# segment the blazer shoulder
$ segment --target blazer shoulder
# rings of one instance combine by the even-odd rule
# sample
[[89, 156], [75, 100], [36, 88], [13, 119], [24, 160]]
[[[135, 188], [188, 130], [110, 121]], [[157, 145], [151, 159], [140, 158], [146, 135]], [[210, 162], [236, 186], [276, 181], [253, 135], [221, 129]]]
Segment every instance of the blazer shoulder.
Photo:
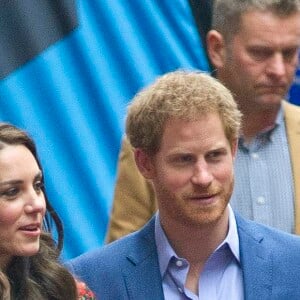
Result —
[[300, 237], [296, 235], [284, 232], [266, 225], [260, 224], [251, 220], [247, 220], [240, 216], [239, 214], [235, 213], [239, 235], [241, 242], [246, 241], [250, 243], [253, 242], [261, 244], [271, 249], [276, 250], [283, 253], [295, 253], [300, 257]]
[[300, 120], [300, 106], [296, 105], [286, 101], [283, 101], [283, 106], [284, 112], [286, 117], [292, 117], [298, 119], [296, 120]]
[[[86, 283], [96, 294], [101, 299], [125, 299], [120, 295], [127, 295], [127, 289], [124, 279], [125, 278], [134, 276], [134, 282], [139, 279], [137, 275], [132, 274], [141, 274], [136, 271], [142, 269], [144, 273], [143, 265], [147, 265], [147, 273], [151, 274], [157, 272], [158, 268], [158, 262], [154, 236], [154, 221], [152, 220], [140, 230], [104, 246], [88, 252], [76, 258], [69, 261], [66, 265], [75, 276]], [[150, 265], [153, 269], [149, 270]]]
[[87, 272], [87, 268], [93, 270], [96, 265], [98, 270], [101, 265], [102, 269], [112, 269], [116, 268], [117, 273], [119, 270], [119, 266], [127, 262], [130, 257], [133, 262], [141, 260], [146, 256], [153, 252], [156, 248], [154, 234], [154, 218], [152, 218], [143, 228], [106, 245], [83, 254], [67, 262], [67, 264], [71, 270], [82, 272], [83, 267]]

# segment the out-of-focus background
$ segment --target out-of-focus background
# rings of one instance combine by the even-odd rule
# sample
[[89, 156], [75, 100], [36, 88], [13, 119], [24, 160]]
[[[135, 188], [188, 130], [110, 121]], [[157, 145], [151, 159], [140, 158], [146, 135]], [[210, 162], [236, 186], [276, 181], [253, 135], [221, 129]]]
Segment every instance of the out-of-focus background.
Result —
[[[28, 131], [35, 140], [44, 169], [46, 186], [50, 200], [62, 219], [65, 227], [65, 242], [63, 259], [69, 259], [98, 246], [103, 245], [112, 202], [118, 154], [123, 133], [127, 104], [136, 92], [162, 74], [177, 69], [197, 69], [210, 72], [210, 66], [206, 56], [203, 36], [209, 27], [210, 17], [210, 0], [76, 0], [2, 0], [0, 4], [0, 120], [12, 123]], [[300, 69], [288, 97], [291, 102], [300, 104]]]

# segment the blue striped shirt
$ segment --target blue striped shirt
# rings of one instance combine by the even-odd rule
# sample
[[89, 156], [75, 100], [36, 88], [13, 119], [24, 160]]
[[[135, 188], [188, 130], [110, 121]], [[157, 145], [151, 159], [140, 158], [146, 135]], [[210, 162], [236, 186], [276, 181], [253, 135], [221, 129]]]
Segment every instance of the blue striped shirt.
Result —
[[290, 233], [294, 233], [294, 190], [292, 170], [283, 112], [281, 108], [276, 120], [275, 127], [265, 132], [260, 134], [248, 145], [245, 144], [242, 137], [239, 140], [237, 156], [235, 162], [235, 185], [233, 194], [231, 198], [231, 204], [234, 210], [238, 211], [242, 216], [256, 221], [285, 231]]

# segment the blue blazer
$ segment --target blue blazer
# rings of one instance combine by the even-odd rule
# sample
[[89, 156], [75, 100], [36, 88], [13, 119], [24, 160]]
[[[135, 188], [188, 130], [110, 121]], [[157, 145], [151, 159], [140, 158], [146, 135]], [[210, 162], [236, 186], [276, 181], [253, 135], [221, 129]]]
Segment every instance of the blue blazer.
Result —
[[[82, 280], [96, 293], [97, 299], [103, 300], [140, 299], [158, 300], [164, 298], [154, 235], [154, 218], [152, 218], [142, 229], [105, 246], [82, 255], [68, 262], [67, 266], [76, 276]], [[282, 232], [244, 219], [235, 213], [240, 243], [240, 255], [243, 274], [245, 300], [292, 300], [300, 299], [300, 237]]]

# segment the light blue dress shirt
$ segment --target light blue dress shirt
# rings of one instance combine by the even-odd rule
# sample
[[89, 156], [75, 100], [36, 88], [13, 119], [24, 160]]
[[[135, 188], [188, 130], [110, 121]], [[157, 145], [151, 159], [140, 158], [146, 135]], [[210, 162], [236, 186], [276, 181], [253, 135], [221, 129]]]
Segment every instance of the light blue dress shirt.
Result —
[[244, 217], [285, 231], [290, 233], [294, 233], [294, 189], [292, 169], [284, 119], [282, 108], [277, 117], [275, 127], [256, 136], [250, 145], [246, 145], [242, 137], [239, 140], [237, 156], [235, 162], [235, 184], [233, 194], [230, 202], [233, 209], [237, 211]]
[[[211, 255], [205, 264], [199, 280], [199, 295], [196, 295], [186, 288], [185, 285], [189, 268], [189, 262], [185, 259], [177, 256], [170, 244], [161, 226], [159, 219], [159, 213], [157, 213], [155, 221], [155, 237], [158, 254], [159, 264], [163, 285], [164, 296], [166, 300], [185, 300], [190, 299], [194, 300], [198, 299], [221, 300], [240, 300], [244, 299], [243, 292], [243, 277], [240, 264], [239, 247], [239, 241], [235, 218], [230, 205], [228, 205], [229, 211], [229, 230], [225, 239], [216, 249]], [[199, 243], [199, 248], [202, 246]]]

